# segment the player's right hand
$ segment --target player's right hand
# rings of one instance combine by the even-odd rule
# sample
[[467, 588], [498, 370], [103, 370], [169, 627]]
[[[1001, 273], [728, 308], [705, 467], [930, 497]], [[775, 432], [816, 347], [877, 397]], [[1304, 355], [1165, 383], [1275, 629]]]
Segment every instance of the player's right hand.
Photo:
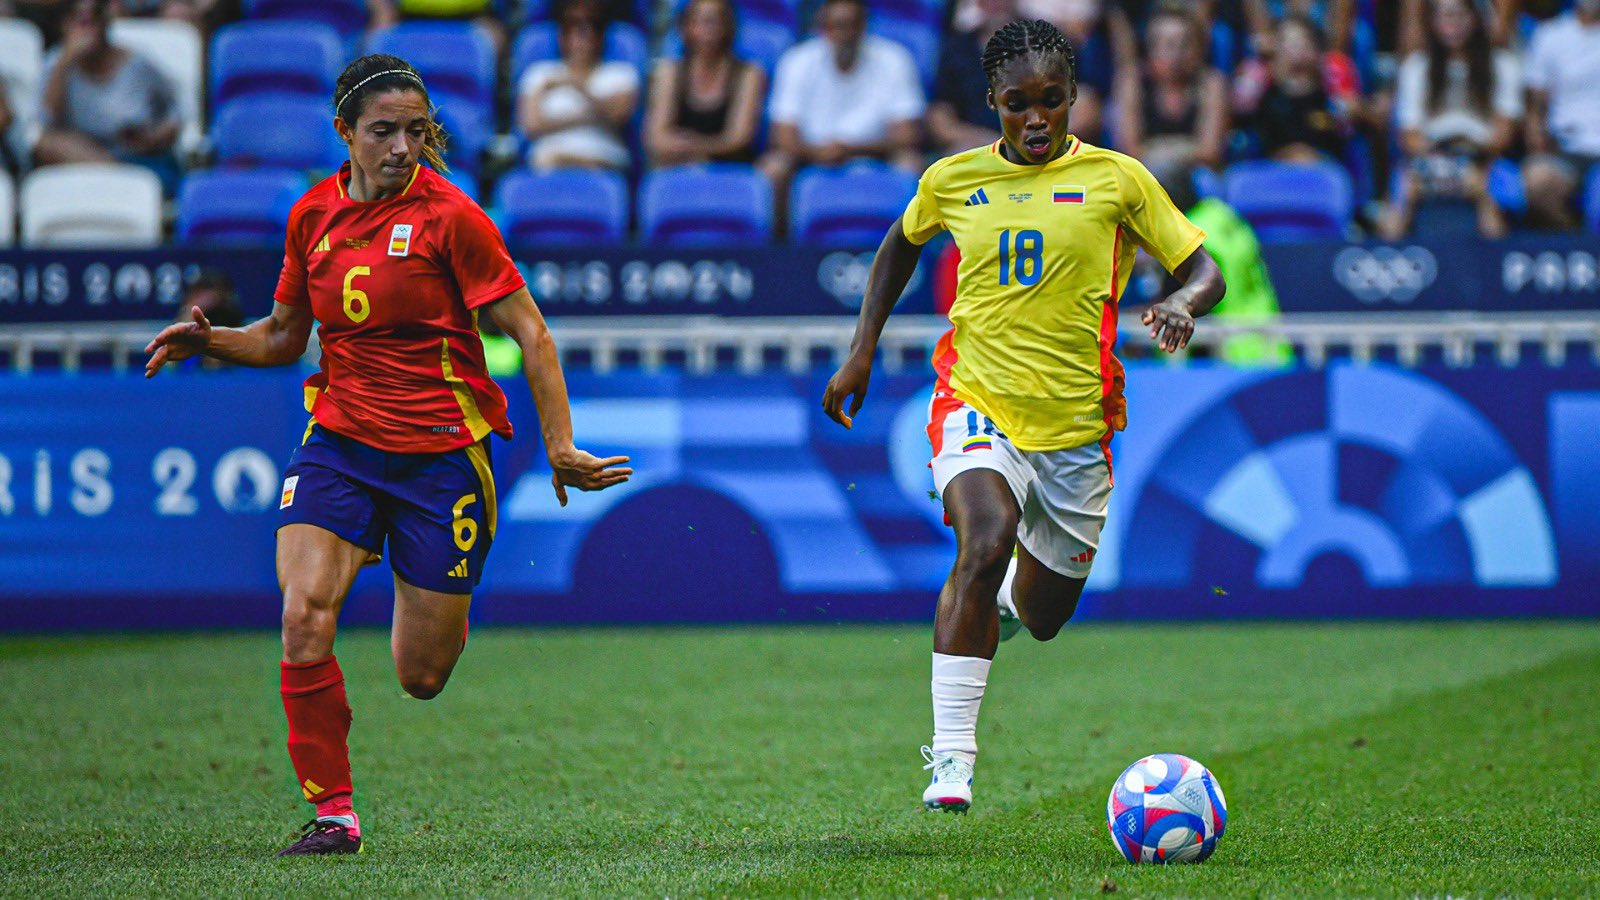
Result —
[[571, 486], [583, 491], [595, 491], [628, 481], [633, 473], [633, 468], [617, 468], [631, 461], [626, 455], [602, 459], [582, 450], [570, 446], [563, 450], [550, 453], [549, 458], [553, 470], [552, 483], [560, 505], [564, 507], [568, 502], [566, 487]]
[[[853, 427], [853, 416], [859, 412], [868, 390], [871, 376], [871, 359], [862, 360], [852, 356], [831, 378], [825, 390], [822, 405], [829, 418], [849, 429]], [[848, 415], [844, 411], [844, 404], [847, 397], [851, 398]]]
[[145, 348], [145, 352], [151, 354], [146, 364], [145, 373], [147, 378], [154, 377], [168, 362], [178, 362], [203, 353], [209, 343], [211, 332], [211, 325], [198, 306], [192, 308], [193, 321], [172, 324], [162, 330]]

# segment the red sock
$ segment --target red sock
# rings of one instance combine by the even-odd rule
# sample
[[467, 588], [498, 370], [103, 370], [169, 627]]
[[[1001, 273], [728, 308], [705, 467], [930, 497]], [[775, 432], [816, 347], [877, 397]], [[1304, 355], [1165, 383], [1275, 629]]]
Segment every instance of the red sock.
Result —
[[346, 696], [343, 675], [334, 656], [308, 663], [281, 663], [281, 693], [288, 724], [288, 750], [305, 799], [317, 805], [318, 815], [354, 815], [351, 800], [353, 791], [348, 754], [347, 739], [352, 717]]

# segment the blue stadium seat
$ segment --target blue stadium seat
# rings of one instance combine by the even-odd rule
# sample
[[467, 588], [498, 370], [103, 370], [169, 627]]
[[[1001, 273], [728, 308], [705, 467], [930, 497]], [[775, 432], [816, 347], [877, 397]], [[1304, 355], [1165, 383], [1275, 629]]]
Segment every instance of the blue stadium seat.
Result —
[[1254, 227], [1262, 243], [1277, 243], [1301, 240], [1338, 240], [1344, 237], [1353, 213], [1353, 191], [1349, 175], [1341, 166], [1332, 163], [1298, 164], [1269, 161], [1249, 161], [1230, 166], [1224, 174], [1225, 198]]
[[438, 120], [447, 133], [446, 161], [453, 170], [463, 170], [477, 175], [481, 170], [485, 149], [496, 133], [491, 108], [486, 105], [475, 105], [463, 99], [433, 98], [438, 108]]
[[[517, 36], [512, 50], [512, 67], [513, 89], [524, 70], [533, 62], [560, 59], [557, 28], [554, 22], [540, 22], [524, 28]], [[628, 23], [614, 22], [607, 27], [603, 50], [603, 58], [608, 61], [623, 61], [632, 63], [643, 75], [648, 73], [649, 55], [647, 38], [640, 29]]]
[[1600, 166], [1591, 166], [1588, 176], [1586, 185], [1583, 190], [1582, 199], [1583, 218], [1590, 232], [1596, 234], [1600, 234]]
[[259, 94], [239, 98], [222, 105], [213, 118], [212, 140], [217, 162], [224, 166], [275, 166], [283, 168], [329, 170], [337, 168], [348, 156], [348, 151], [331, 124], [329, 101], [289, 95]]
[[1502, 209], [1514, 216], [1521, 216], [1527, 212], [1527, 200], [1520, 168], [1515, 162], [1505, 159], [1497, 159], [1490, 164], [1487, 173], [1487, 190], [1490, 195]]
[[[792, 29], [780, 24], [760, 20], [742, 21], [735, 39], [734, 54], [762, 67], [770, 77], [783, 53], [796, 42]], [[681, 34], [675, 29], [664, 35], [659, 56], [668, 59], [679, 59], [682, 55]]]
[[670, 168], [654, 171], [644, 178], [639, 191], [639, 214], [642, 237], [646, 241], [670, 246], [755, 245], [768, 242], [772, 229], [773, 207], [770, 183], [750, 166], [712, 165]]
[[344, 39], [354, 38], [366, 28], [369, 18], [369, 12], [366, 0], [245, 0], [243, 6], [244, 18], [255, 20], [290, 20], [298, 22], [317, 22], [331, 27]]
[[917, 187], [917, 176], [880, 165], [869, 164], [834, 168], [809, 168], [798, 174], [792, 188], [790, 236], [795, 242], [815, 245], [860, 248], [875, 247], [881, 242], [886, 231], [903, 211]]
[[941, 28], [943, 24], [945, 0], [873, 0], [868, 4], [874, 19], [884, 18], [902, 22], [913, 23], [937, 29]]
[[504, 235], [512, 247], [536, 244], [579, 245], [620, 242], [626, 234], [628, 215], [628, 196], [626, 182], [620, 174], [597, 170], [571, 169], [540, 172], [518, 171], [502, 179], [495, 192], [495, 204], [499, 211]]
[[177, 237], [179, 241], [208, 244], [271, 246], [282, 244], [290, 209], [308, 186], [303, 174], [289, 170], [264, 168], [248, 170], [215, 170], [195, 172], [184, 179], [177, 198]]
[[414, 66], [423, 77], [433, 103], [442, 106], [466, 102], [492, 112], [496, 78], [496, 62], [494, 48], [487, 34], [470, 22], [405, 22], [373, 35], [368, 42], [368, 52], [392, 54], [403, 58]]
[[334, 84], [344, 63], [345, 53], [339, 35], [329, 26], [312, 22], [247, 21], [220, 28], [213, 37], [210, 46], [210, 97], [214, 109], [234, 98], [258, 94], [296, 94], [314, 98], [330, 106]]
[[900, 43], [909, 51], [917, 67], [925, 95], [931, 96], [942, 46], [942, 32], [939, 26], [924, 24], [916, 21], [894, 18], [875, 14], [869, 24], [869, 33]]

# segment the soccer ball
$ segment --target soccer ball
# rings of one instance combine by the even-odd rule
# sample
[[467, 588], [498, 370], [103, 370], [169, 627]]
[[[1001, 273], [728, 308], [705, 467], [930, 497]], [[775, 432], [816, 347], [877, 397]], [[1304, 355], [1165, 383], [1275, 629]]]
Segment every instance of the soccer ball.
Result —
[[1200, 763], [1179, 754], [1157, 754], [1143, 758], [1128, 767], [1115, 782], [1107, 802], [1107, 823], [1112, 841], [1124, 858], [1133, 863], [1197, 863], [1209, 858], [1226, 827], [1227, 812], [1223, 793], [1215, 777]]

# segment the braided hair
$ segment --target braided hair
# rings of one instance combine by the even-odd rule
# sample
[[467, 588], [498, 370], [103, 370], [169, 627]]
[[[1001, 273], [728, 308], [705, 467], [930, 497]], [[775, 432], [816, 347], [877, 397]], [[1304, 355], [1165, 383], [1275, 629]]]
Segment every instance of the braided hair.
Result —
[[432, 105], [424, 82], [413, 66], [401, 58], [385, 54], [369, 54], [350, 62], [337, 79], [333, 99], [335, 115], [345, 120], [353, 128], [371, 97], [389, 91], [400, 90], [420, 93], [431, 114], [421, 155], [436, 171], [448, 172], [443, 156], [448, 136], [436, 120], [437, 111]]
[[991, 86], [995, 84], [1001, 69], [1010, 61], [1031, 54], [1047, 56], [1059, 55], [1068, 73], [1069, 83], [1075, 82], [1075, 56], [1072, 46], [1064, 34], [1055, 25], [1043, 20], [1014, 20], [995, 32], [986, 43], [982, 55], [982, 67]]

